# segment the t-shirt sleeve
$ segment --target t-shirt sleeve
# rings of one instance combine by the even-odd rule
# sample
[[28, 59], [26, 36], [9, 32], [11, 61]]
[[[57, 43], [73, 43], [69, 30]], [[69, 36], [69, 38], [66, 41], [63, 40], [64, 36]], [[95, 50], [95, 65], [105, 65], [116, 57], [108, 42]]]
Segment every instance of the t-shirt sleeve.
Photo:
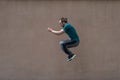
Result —
[[69, 31], [70, 27], [69, 29], [69, 25], [66, 25], [64, 28], [64, 29], [65, 32]]

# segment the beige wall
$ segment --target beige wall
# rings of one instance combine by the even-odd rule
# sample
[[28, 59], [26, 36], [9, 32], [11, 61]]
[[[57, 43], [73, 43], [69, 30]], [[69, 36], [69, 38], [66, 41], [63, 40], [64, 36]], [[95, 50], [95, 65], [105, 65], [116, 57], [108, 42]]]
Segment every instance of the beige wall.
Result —
[[[0, 80], [119, 80], [120, 68], [120, 12], [120, 1], [63, 1], [28, 1], [30, 0], [24, 1], [17, 1], [0, 1]], [[51, 34], [47, 31], [47, 27], [51, 27], [55, 29], [61, 29], [57, 27], [58, 23], [58, 19], [63, 16], [69, 18], [69, 22], [76, 28], [81, 39], [81, 42], [79, 46], [71, 50], [78, 56], [71, 62], [66, 62], [66, 55], [62, 51], [59, 45], [59, 41], [69, 38], [65, 35], [58, 36]]]

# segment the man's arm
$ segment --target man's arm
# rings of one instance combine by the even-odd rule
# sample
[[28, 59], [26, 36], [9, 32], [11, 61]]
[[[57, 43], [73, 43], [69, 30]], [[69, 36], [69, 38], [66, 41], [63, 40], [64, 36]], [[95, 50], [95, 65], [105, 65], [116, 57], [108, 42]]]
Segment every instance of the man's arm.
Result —
[[53, 28], [48, 28], [48, 31], [52, 32], [53, 34], [60, 35], [64, 33], [64, 30], [62, 29], [58, 31], [51, 29]]

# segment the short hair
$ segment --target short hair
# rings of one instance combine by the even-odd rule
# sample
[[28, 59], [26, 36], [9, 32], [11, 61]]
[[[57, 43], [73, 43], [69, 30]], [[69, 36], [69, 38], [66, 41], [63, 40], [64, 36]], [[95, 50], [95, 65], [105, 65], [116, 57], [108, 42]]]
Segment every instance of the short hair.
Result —
[[63, 22], [67, 23], [68, 21], [68, 19], [63, 17], [59, 19], [61, 20], [62, 24]]

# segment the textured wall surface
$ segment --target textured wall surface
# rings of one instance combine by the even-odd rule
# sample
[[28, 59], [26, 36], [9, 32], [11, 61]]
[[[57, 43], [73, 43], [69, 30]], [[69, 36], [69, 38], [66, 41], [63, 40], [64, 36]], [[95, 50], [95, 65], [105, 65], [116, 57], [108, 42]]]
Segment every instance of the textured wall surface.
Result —
[[[0, 1], [0, 80], [119, 80], [120, 70], [120, 1], [82, 1], [36, 1], [28, 1], [30, 0], [22, 1], [18, 0], [18, 1], [12, 0], [14, 1], [10, 1]], [[51, 34], [47, 31], [47, 27], [51, 27], [57, 30], [61, 29], [58, 25], [58, 19], [63, 16], [68, 18], [70, 23], [76, 28], [81, 39], [81, 43], [78, 47], [71, 49], [77, 56], [73, 61], [69, 62], [66, 61], [67, 56], [64, 54], [59, 45], [59, 41], [69, 38], [65, 34], [58, 36]]]

